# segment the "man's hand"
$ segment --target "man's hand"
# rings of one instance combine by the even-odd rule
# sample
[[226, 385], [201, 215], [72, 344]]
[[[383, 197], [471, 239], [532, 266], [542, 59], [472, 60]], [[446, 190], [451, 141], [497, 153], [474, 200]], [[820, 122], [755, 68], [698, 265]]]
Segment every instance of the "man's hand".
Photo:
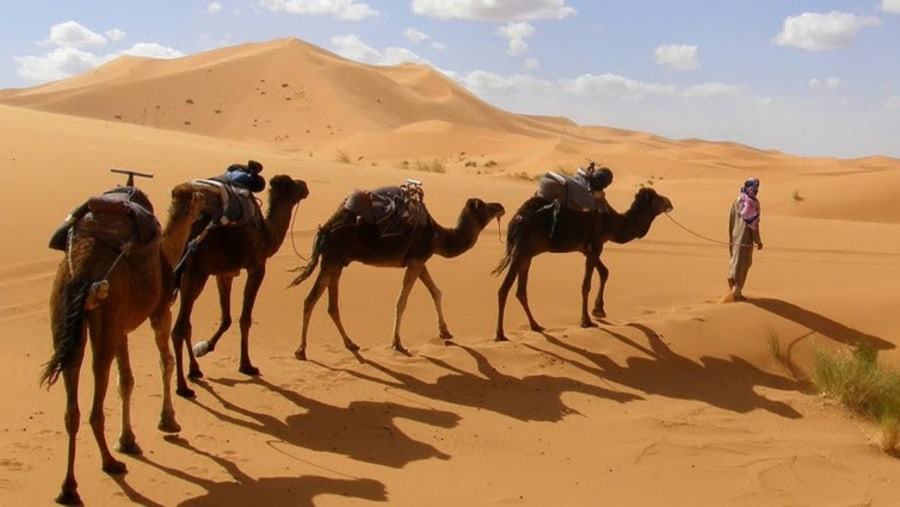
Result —
[[761, 242], [757, 242], [757, 250], [761, 250], [763, 247], [763, 243]]

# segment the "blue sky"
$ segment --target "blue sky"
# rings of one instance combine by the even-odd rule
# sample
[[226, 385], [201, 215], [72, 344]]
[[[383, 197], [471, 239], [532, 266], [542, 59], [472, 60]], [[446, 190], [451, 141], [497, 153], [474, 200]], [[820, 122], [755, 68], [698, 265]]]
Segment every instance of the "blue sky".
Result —
[[490, 103], [514, 112], [566, 116], [580, 123], [640, 130], [678, 139], [691, 138], [731, 141], [800, 155], [849, 157], [883, 154], [900, 158], [900, 0], [820, 1], [792, 0], [349, 0], [158, 0], [151, 2], [111, 0], [0, 0], [0, 89], [31, 86], [81, 73], [122, 54], [170, 58], [237, 44], [294, 36], [363, 63], [381, 65], [414, 62], [432, 65]]

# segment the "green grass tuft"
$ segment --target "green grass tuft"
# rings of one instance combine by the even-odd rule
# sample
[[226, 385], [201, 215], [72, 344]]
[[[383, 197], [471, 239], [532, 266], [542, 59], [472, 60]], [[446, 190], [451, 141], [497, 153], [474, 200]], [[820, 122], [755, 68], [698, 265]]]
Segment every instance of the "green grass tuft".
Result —
[[850, 410], [878, 423], [882, 431], [882, 448], [885, 452], [896, 453], [900, 428], [900, 372], [893, 368], [880, 364], [877, 357], [877, 352], [870, 346], [862, 345], [851, 353], [817, 351], [813, 374], [813, 380], [817, 388], [825, 395], [838, 400]]

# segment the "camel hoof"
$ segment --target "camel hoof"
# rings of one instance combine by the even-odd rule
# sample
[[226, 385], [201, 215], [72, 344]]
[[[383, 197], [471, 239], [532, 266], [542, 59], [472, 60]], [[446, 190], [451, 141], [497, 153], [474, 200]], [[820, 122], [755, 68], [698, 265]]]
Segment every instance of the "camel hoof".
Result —
[[545, 330], [546, 329], [542, 326], [536, 323], [535, 323], [530, 326], [532, 331], [541, 332]]
[[130, 440], [125, 442], [120, 441], [117, 447], [117, 451], [124, 454], [137, 456], [142, 454], [142, 450], [138, 444], [134, 440]]
[[187, 399], [192, 399], [196, 397], [196, 393], [192, 389], [185, 387], [179, 387], [175, 389], [177, 395]]
[[496, 342], [507, 342], [510, 340], [504, 335], [497, 335], [495, 339]]
[[204, 375], [202, 371], [198, 368], [191, 368], [188, 373], [187, 375], [189, 379], [194, 380], [200, 379], [204, 377]]
[[163, 417], [158, 425], [158, 429], [163, 432], [173, 434], [181, 432], [181, 427], [173, 417]]
[[410, 355], [408, 351], [405, 347], [400, 344], [396, 344], [391, 348], [396, 351], [405, 355]]
[[592, 310], [591, 314], [594, 318], [601, 319], [605, 318], [606, 316], [605, 310], [601, 308], [594, 308], [596, 309]]
[[114, 459], [110, 461], [110, 463], [106, 464], [102, 467], [103, 471], [111, 475], [121, 475], [127, 473], [127, 466], [122, 462]]
[[63, 505], [84, 505], [80, 497], [75, 488], [70, 489], [64, 488], [55, 499], [56, 503]]
[[355, 352], [359, 350], [359, 346], [353, 342], [346, 342], [345, 345], [346, 349], [350, 351]]
[[299, 360], [303, 361], [307, 360], [307, 356], [305, 350], [303, 349], [296, 349], [294, 353], [295, 358]]
[[449, 332], [449, 330], [445, 328], [440, 331], [440, 338], [444, 340], [449, 340], [453, 339], [453, 335]]
[[209, 341], [204, 340], [197, 343], [192, 347], [193, 351], [195, 357], [201, 357], [206, 355], [214, 350], [210, 345]]
[[251, 365], [247, 365], [249, 366], [242, 366], [239, 368], [239, 372], [248, 375], [252, 376], [256, 376], [260, 374], [260, 370], [258, 368]]
[[581, 326], [583, 328], [594, 328], [599, 326], [594, 322], [590, 320], [585, 320], [587, 321], [582, 321]]

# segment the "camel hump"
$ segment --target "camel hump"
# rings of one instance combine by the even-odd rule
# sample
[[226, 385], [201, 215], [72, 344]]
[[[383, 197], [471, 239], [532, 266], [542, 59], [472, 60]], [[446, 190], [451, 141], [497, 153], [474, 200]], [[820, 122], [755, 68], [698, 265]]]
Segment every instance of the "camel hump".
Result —
[[258, 204], [249, 189], [215, 178], [193, 180], [192, 183], [202, 191], [206, 197], [206, 205], [203, 212], [211, 220], [216, 222], [220, 225], [231, 226], [242, 226], [261, 219], [261, 214]]
[[558, 201], [561, 206], [578, 211], [595, 211], [599, 208], [599, 204], [592, 194], [589, 180], [581, 174], [569, 176], [553, 172], [548, 172], [539, 179], [536, 195], [548, 201]]
[[99, 196], [90, 197], [86, 204], [86, 213], [76, 225], [76, 232], [80, 235], [94, 237], [115, 245], [134, 240], [139, 244], [147, 244], [158, 238], [161, 232], [161, 227], [153, 212], [153, 207], [147, 195], [135, 187], [122, 186], [112, 189]]
[[343, 208], [357, 217], [357, 222], [376, 225], [382, 236], [402, 235], [405, 231], [426, 225], [427, 221], [427, 212], [419, 194], [411, 195], [407, 188], [402, 186], [386, 186], [370, 190], [358, 190], [349, 195], [342, 204]]

